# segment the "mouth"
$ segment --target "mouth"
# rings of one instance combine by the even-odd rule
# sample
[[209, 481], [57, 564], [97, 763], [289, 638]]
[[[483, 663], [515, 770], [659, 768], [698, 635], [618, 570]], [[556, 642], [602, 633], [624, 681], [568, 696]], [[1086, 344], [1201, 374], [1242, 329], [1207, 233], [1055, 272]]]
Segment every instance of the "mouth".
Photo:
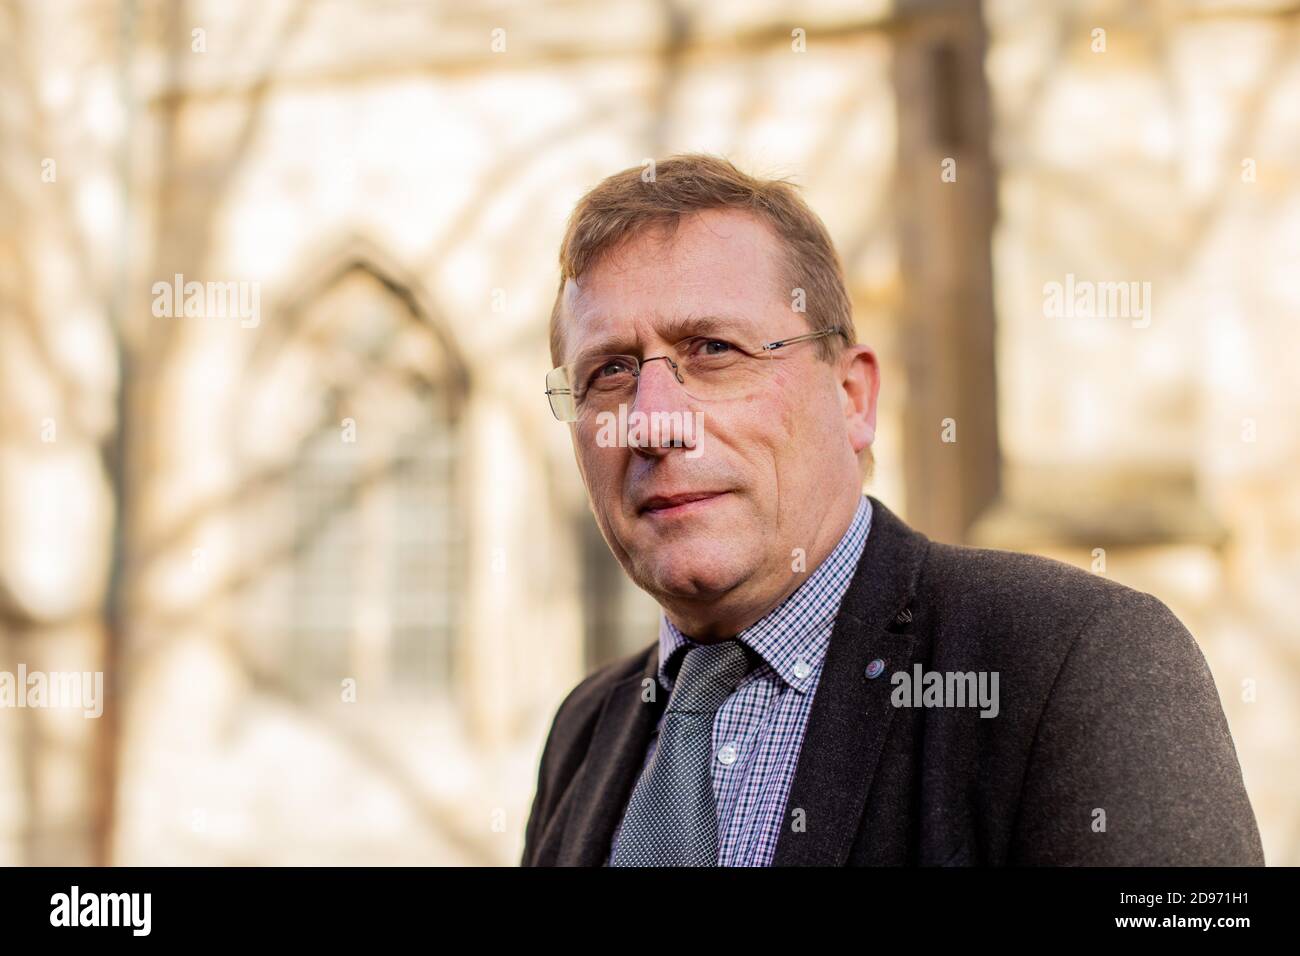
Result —
[[642, 516], [667, 517], [688, 514], [707, 508], [713, 502], [730, 493], [725, 491], [706, 491], [702, 492], [692, 492], [670, 495], [656, 495], [645, 500], [638, 508], [638, 514]]

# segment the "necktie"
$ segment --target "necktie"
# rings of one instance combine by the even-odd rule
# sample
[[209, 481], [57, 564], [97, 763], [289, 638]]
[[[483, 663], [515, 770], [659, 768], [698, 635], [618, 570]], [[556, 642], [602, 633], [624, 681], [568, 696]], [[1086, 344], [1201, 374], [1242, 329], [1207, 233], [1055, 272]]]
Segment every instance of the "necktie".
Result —
[[655, 753], [640, 778], [629, 801], [611, 866], [717, 866], [717, 818], [712, 776], [712, 727], [715, 713], [752, 666], [744, 647], [734, 639], [691, 648], [686, 654], [676, 678], [662, 722]]

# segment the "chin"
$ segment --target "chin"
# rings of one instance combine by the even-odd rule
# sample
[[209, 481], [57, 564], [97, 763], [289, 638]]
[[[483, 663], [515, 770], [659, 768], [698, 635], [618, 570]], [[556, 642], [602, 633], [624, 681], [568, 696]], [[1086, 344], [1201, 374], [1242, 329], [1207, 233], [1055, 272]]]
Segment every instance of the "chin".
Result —
[[715, 548], [685, 556], [669, 553], [642, 566], [646, 582], [643, 588], [653, 594], [662, 594], [685, 598], [695, 598], [726, 593], [747, 578], [754, 569], [740, 564], [741, 558], [731, 549]]

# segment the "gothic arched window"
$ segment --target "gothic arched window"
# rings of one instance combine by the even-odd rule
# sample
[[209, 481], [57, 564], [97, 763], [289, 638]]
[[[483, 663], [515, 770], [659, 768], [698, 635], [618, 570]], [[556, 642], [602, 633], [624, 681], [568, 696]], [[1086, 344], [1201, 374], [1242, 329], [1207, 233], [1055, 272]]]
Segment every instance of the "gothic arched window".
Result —
[[400, 286], [364, 264], [350, 264], [293, 306], [256, 346], [249, 364], [240, 429], [241, 459], [251, 470], [247, 519], [241, 524], [245, 554], [260, 570], [248, 580], [243, 603], [247, 653], [294, 693], [310, 696], [336, 695], [354, 679], [358, 694], [454, 704], [455, 651], [465, 549], [463, 484], [460, 477], [460, 417], [466, 376], [446, 340]]

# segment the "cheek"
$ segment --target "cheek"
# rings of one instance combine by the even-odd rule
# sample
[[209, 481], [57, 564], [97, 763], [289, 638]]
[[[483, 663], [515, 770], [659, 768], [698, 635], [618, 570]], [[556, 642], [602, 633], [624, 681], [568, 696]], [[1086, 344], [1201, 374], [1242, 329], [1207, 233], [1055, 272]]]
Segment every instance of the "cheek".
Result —
[[808, 408], [806, 395], [803, 391], [788, 387], [776, 394], [767, 411], [767, 421], [771, 424], [775, 440], [780, 442], [783, 447], [793, 451], [806, 434], [811, 409]]
[[762, 407], [760, 425], [764, 443], [769, 447], [772, 458], [780, 463], [780, 470], [788, 475], [801, 472], [816, 473], [828, 464], [840, 440], [836, 431], [839, 409], [832, 398], [814, 389], [790, 387]]
[[740, 462], [750, 482], [760, 487], [780, 478], [780, 473], [789, 467], [789, 460], [800, 453], [793, 445], [797, 437], [798, 412], [777, 393], [751, 395], [727, 408], [724, 415], [721, 409], [710, 419], [706, 417], [706, 450], [710, 430], [718, 438], [712, 447], [723, 449], [723, 454]]
[[814, 397], [811, 392], [809, 381], [786, 365], [779, 369], [772, 384], [771, 399], [769, 406], [770, 422], [779, 423], [783, 441], [798, 440], [813, 411]]
[[617, 510], [621, 494], [621, 482], [626, 454], [622, 449], [599, 447], [592, 437], [580, 438], [584, 442], [582, 452], [578, 455], [580, 469], [585, 483], [592, 498], [598, 508], [612, 511]]

